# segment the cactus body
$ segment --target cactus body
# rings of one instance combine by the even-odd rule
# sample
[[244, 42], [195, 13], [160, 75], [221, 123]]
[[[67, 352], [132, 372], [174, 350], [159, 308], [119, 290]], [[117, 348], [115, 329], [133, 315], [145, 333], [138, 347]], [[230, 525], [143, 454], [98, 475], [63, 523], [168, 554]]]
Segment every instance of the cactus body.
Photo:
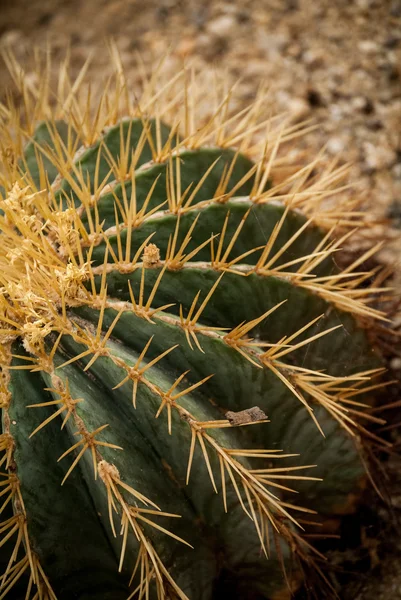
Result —
[[[148, 101], [147, 108], [108, 117], [107, 127], [89, 138], [72, 105], [45, 113], [42, 122], [28, 121], [31, 133], [19, 122], [19, 141], [14, 141], [12, 160], [4, 161], [1, 228], [2, 342], [2, 401], [3, 495], [0, 598], [36, 597], [65, 599], [186, 598], [198, 600], [221, 598], [287, 598], [302, 578], [301, 563], [311, 554], [298, 519], [303, 510], [330, 517], [350, 512], [365, 480], [360, 441], [369, 434], [362, 421], [364, 390], [380, 365], [359, 319], [382, 317], [365, 302], [366, 292], [356, 287], [370, 276], [351, 268], [341, 274], [332, 258], [343, 241], [318, 222], [323, 213], [311, 200], [320, 190], [302, 184], [294, 188], [295, 176], [277, 186], [271, 167], [275, 146], [254, 163], [241, 135], [238, 149], [222, 136], [222, 124], [212, 141], [207, 128], [179, 134]], [[14, 120], [4, 118], [2, 144], [13, 138]]]

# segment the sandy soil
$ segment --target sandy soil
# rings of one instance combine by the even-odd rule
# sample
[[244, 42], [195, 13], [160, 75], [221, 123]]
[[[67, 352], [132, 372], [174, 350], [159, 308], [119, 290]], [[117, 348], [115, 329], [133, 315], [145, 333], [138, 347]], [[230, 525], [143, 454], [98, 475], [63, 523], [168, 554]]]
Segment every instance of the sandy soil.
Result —
[[[390, 262], [397, 260], [401, 249], [399, 230], [401, 226], [401, 0], [235, 0], [228, 2], [196, 0], [0, 0], [0, 46], [10, 46], [23, 61], [34, 45], [43, 46], [49, 39], [55, 56], [63, 54], [67, 45], [71, 41], [73, 67], [77, 70], [92, 49], [94, 77], [101, 77], [108, 58], [103, 39], [113, 35], [117, 42], [128, 70], [134, 70], [138, 51], [146, 65], [169, 50], [171, 54], [166, 68], [173, 72], [184, 58], [193, 58], [210, 69], [215, 65], [227, 70], [233, 81], [241, 77], [238, 93], [244, 104], [253, 97], [261, 81], [268, 81], [277, 110], [288, 110], [300, 119], [313, 117], [320, 126], [303, 141], [303, 149], [310, 158], [325, 144], [329, 155], [340, 156], [342, 161], [353, 163], [349, 179], [358, 182], [358, 192], [363, 194], [373, 213], [388, 220], [388, 229], [392, 242], [382, 258]], [[364, 509], [369, 516], [368, 503], [374, 503], [374, 525], [360, 525], [355, 544], [349, 555], [332, 555], [342, 570], [357, 572], [360, 558], [365, 568], [363, 575], [351, 577], [351, 583], [339, 593], [344, 600], [396, 600], [401, 597], [401, 549], [395, 527], [401, 516], [401, 464], [395, 456], [387, 467], [392, 507], [369, 498]], [[4, 66], [0, 64], [0, 95], [4, 93], [7, 77]]]

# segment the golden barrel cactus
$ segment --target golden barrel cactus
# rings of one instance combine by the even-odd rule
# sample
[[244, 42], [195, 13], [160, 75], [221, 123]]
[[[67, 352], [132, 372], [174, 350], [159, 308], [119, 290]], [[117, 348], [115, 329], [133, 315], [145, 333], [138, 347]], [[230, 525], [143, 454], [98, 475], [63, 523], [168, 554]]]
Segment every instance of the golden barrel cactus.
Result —
[[[314, 562], [314, 551], [304, 535], [317, 512], [323, 520], [352, 511], [365, 479], [364, 444], [383, 444], [365, 424], [377, 420], [366, 410], [382, 364], [366, 333], [384, 316], [369, 303], [380, 289], [369, 284], [374, 274], [360, 268], [375, 247], [341, 270], [334, 257], [364, 218], [350, 199], [331, 201], [345, 171], [318, 156], [311, 164], [293, 169], [285, 155], [303, 128], [278, 119], [264, 120], [265, 100], [261, 93], [252, 105], [236, 113], [230, 110], [231, 92], [222, 95], [198, 82], [187, 69], [160, 86], [162, 66], [145, 85], [140, 98], [132, 94], [115, 51], [116, 69], [99, 96], [85, 82], [85, 68], [73, 82], [64, 63], [54, 84], [50, 71], [37, 78], [28, 78], [10, 55], [6, 56], [17, 92], [0, 106], [1, 169], [0, 173], [1, 397], [2, 421], [1, 450], [0, 598], [106, 600], [137, 598], [211, 600], [215, 598], [274, 599], [290, 597], [302, 579], [303, 565]], [[197, 116], [206, 99], [210, 117]]]

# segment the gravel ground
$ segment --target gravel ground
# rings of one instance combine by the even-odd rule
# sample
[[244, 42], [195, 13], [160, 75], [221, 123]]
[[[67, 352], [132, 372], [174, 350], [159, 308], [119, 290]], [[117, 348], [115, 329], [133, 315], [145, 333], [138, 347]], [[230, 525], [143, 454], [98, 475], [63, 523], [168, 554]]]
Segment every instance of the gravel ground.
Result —
[[102, 41], [112, 35], [117, 41], [128, 69], [134, 69], [136, 51], [140, 52], [145, 64], [171, 49], [171, 58], [166, 66], [173, 72], [182, 58], [195, 56], [200, 63], [222, 65], [234, 80], [241, 78], [239, 94], [245, 102], [252, 98], [260, 81], [267, 81], [278, 110], [289, 111], [301, 118], [314, 117], [320, 126], [307, 137], [307, 147], [311, 156], [326, 143], [328, 153], [354, 163], [351, 179], [357, 181], [376, 212], [382, 215], [390, 212], [396, 224], [401, 224], [401, 0], [269, 0], [247, 0], [228, 2], [189, 0], [149, 0], [145, 3], [134, 0], [0, 0], [0, 45], [11, 44], [19, 54], [34, 43], [42, 45], [47, 37], [56, 53], [63, 50], [71, 39], [73, 63], [78, 67], [91, 49], [96, 49], [93, 60], [100, 76], [107, 57]]
[[[391, 241], [382, 257], [386, 262], [397, 263], [401, 245], [399, 231], [401, 227], [401, 0], [235, 0], [228, 2], [202, 0], [141, 0], [0, 0], [0, 46], [12, 46], [17, 57], [24, 58], [34, 44], [43, 46], [48, 39], [56, 56], [63, 54], [67, 44], [71, 43], [73, 69], [79, 69], [89, 50], [93, 50], [93, 76], [101, 78], [107, 61], [104, 39], [111, 36], [116, 40], [128, 71], [133, 72], [138, 51], [146, 65], [170, 50], [166, 68], [174, 72], [183, 59], [192, 58], [208, 69], [215, 67], [226, 70], [231, 80], [242, 79], [237, 91], [241, 102], [247, 103], [254, 95], [261, 81], [268, 82], [276, 109], [289, 111], [298, 119], [314, 118], [319, 127], [307, 135], [300, 148], [310, 159], [325, 144], [329, 156], [340, 156], [341, 161], [351, 162], [350, 180], [358, 182], [358, 193], [362, 194], [371, 212], [379, 217], [388, 219], [386, 225]], [[401, 600], [401, 547], [394, 527], [401, 518], [401, 461], [394, 457], [388, 466], [391, 508], [380, 505], [376, 512], [377, 527], [373, 536], [361, 534], [362, 553], [368, 554], [370, 569], [339, 594], [345, 600]], [[4, 92], [8, 76], [0, 63], [0, 97]], [[380, 540], [377, 548], [374, 535]]]

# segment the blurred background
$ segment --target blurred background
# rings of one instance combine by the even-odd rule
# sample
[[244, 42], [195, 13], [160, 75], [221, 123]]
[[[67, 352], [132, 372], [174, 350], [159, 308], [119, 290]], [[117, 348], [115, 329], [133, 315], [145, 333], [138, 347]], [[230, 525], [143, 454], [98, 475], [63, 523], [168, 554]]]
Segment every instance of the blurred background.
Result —
[[[354, 182], [358, 180], [375, 211], [387, 214], [401, 226], [401, 0], [233, 0], [224, 2], [212, 0], [0, 0], [0, 45], [11, 45], [20, 58], [31, 50], [33, 44], [43, 46], [49, 39], [55, 55], [63, 55], [67, 44], [71, 41], [73, 65], [79, 68], [90, 50], [94, 50], [92, 71], [100, 78], [109, 58], [103, 41], [111, 36], [116, 40], [128, 71], [136, 68], [136, 56], [138, 52], [146, 65], [167, 52], [172, 52], [165, 68], [174, 72], [185, 58], [194, 59], [208, 68], [218, 65], [229, 73], [233, 81], [241, 78], [238, 94], [246, 104], [252, 98], [261, 81], [267, 82], [277, 109], [289, 111], [300, 119], [314, 118], [319, 126], [306, 140], [311, 156], [326, 143], [328, 155], [339, 156], [343, 162], [351, 161], [354, 165], [351, 177]], [[0, 91], [7, 79], [0, 67]]]
[[[324, 145], [328, 157], [339, 157], [340, 162], [352, 163], [349, 178], [371, 212], [382, 221], [391, 240], [381, 257], [386, 263], [400, 262], [401, 194], [401, 0], [184, 0], [0, 0], [0, 48], [12, 48], [17, 58], [26, 64], [29, 77], [29, 58], [35, 46], [44, 47], [49, 41], [55, 58], [64, 58], [67, 45], [71, 45], [72, 68], [77, 72], [92, 50], [92, 76], [101, 82], [110, 59], [104, 41], [112, 37], [116, 42], [129, 75], [135, 80], [139, 54], [146, 68], [168, 52], [165, 69], [172, 74], [182, 66], [183, 60], [193, 60], [198, 66], [227, 73], [232, 82], [240, 79], [237, 89], [237, 100], [245, 105], [251, 101], [261, 83], [268, 85], [272, 102], [277, 111], [289, 111], [296, 120], [312, 119], [317, 126], [297, 146], [304, 160], [311, 160]], [[345, 554], [332, 556], [342, 570], [350, 573], [349, 583], [340, 597], [346, 600], [401, 600], [401, 543], [392, 526], [394, 519], [401, 519], [401, 467], [398, 459], [390, 469], [392, 508], [377, 507], [372, 511], [373, 525], [358, 526], [354, 547]], [[0, 58], [0, 98], [4, 96], [9, 80], [5, 67]], [[362, 560], [364, 566], [362, 575], [358, 566]], [[351, 574], [359, 570], [356, 582]], [[344, 525], [352, 529], [353, 522]]]

